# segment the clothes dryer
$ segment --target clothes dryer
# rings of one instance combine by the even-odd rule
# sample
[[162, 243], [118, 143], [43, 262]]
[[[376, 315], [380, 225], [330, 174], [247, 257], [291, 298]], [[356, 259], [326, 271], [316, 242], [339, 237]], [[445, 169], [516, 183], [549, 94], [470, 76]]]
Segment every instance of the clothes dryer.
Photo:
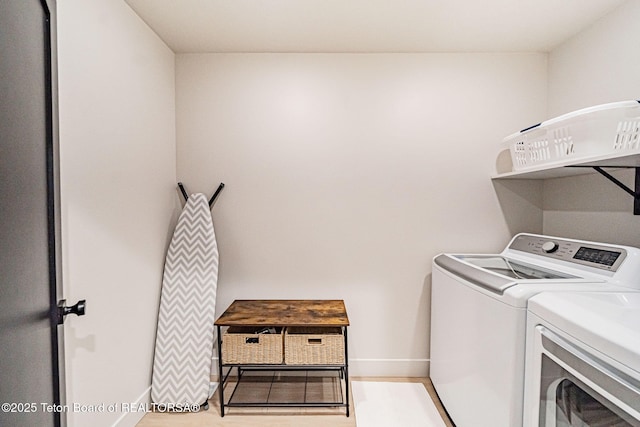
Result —
[[524, 419], [524, 427], [563, 427], [570, 426], [593, 427], [640, 427], [640, 293], [550, 293], [544, 292], [530, 299], [528, 311]]

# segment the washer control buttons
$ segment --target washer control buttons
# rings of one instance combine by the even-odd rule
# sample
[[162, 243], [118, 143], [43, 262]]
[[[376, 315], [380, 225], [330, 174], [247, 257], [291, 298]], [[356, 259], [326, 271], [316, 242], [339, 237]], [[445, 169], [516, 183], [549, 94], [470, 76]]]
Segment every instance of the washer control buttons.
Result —
[[557, 242], [551, 241], [546, 241], [542, 246], [542, 250], [546, 253], [552, 253], [558, 250], [559, 246]]

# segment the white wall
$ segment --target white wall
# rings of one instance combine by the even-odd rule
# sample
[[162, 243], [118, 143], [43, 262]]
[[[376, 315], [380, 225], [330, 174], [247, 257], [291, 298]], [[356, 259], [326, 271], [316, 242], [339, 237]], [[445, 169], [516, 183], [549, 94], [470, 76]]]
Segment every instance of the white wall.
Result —
[[638, 45], [640, 38], [640, 29], [637, 24], [640, 13], [640, 1], [629, 0], [621, 6], [595, 23], [590, 27], [551, 51], [549, 55], [548, 108], [550, 118], [573, 110], [598, 104], [629, 99], [640, 99], [640, 52]]
[[[549, 56], [549, 117], [586, 107], [603, 103], [640, 98], [640, 28], [637, 24], [640, 20], [640, 2], [630, 0], [584, 31], [552, 51]], [[603, 177], [595, 175], [587, 177], [578, 177], [549, 180], [544, 183], [544, 233], [549, 234], [612, 242], [640, 246], [640, 234], [637, 230], [640, 223], [640, 216], [632, 216], [633, 198]], [[634, 175], [633, 170], [615, 174], [633, 189]]]
[[[228, 184], [213, 210], [221, 257], [217, 311], [218, 315], [236, 298], [344, 298], [350, 317], [350, 357], [353, 375], [425, 375], [427, 371], [431, 258], [440, 251], [484, 251], [501, 249], [515, 231], [541, 231], [540, 189], [533, 184], [530, 197], [523, 197], [507, 184], [491, 185], [501, 138], [546, 113], [546, 54], [198, 54], [176, 56], [178, 176], [190, 190], [211, 193], [221, 181]], [[523, 216], [506, 223], [502, 210], [516, 209]]]
[[[124, 2], [108, 0], [58, 0], [59, 81], [62, 215], [63, 273], [64, 293], [70, 304], [82, 298], [87, 300], [87, 315], [81, 319], [70, 315], [65, 325], [67, 404], [94, 405], [146, 401], [150, 380], [158, 305], [164, 255], [171, 227], [179, 207], [175, 169], [175, 78], [174, 55]], [[134, 425], [143, 414], [114, 412], [75, 412], [72, 405], [68, 417], [70, 426]]]

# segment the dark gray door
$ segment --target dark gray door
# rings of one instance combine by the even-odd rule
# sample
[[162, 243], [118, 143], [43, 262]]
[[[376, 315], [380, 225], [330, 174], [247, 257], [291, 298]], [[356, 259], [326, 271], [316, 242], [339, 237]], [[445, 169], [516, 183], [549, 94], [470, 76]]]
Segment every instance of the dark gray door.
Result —
[[54, 90], [52, 75], [52, 22], [48, 2], [44, 0], [0, 0], [0, 404], [0, 426], [59, 426], [61, 417], [53, 405], [60, 404], [57, 314], [57, 241], [57, 150], [53, 124]]

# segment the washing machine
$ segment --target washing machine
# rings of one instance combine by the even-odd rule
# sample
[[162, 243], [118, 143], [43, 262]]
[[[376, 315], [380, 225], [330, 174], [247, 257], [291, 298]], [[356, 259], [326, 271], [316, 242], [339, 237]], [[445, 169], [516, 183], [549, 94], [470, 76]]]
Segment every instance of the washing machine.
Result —
[[523, 233], [515, 236], [500, 254], [441, 254], [433, 258], [432, 281], [430, 356], [430, 378], [444, 407], [457, 427], [516, 427], [522, 425], [524, 392], [527, 302], [533, 296], [543, 291], [598, 292], [640, 292], [640, 250], [632, 247]]
[[549, 293], [545, 292], [530, 298], [528, 312], [526, 372], [525, 378], [524, 423], [525, 427], [568, 427], [572, 426], [589, 427], [640, 427], [640, 293]]

